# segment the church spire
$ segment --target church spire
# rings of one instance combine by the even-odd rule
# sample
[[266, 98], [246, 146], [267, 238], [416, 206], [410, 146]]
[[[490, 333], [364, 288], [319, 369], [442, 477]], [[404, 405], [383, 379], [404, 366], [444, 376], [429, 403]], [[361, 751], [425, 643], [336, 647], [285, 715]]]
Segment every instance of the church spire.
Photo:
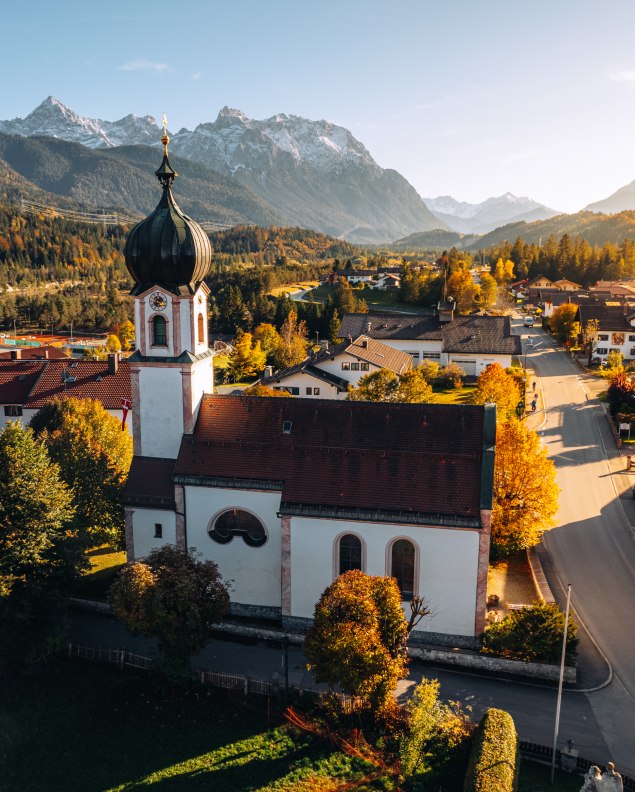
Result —
[[165, 190], [170, 188], [175, 179], [178, 175], [177, 171], [171, 167], [168, 155], [168, 146], [170, 139], [167, 132], [167, 118], [164, 111], [162, 120], [163, 128], [163, 133], [161, 140], [164, 148], [163, 159], [161, 164], [155, 173], [159, 180]]

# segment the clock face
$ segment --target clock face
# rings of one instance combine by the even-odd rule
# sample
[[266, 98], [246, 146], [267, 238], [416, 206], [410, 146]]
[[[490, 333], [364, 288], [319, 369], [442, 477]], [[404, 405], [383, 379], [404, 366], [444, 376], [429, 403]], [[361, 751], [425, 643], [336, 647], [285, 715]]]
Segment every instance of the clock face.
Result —
[[158, 291], [152, 294], [149, 299], [149, 303], [152, 309], [158, 311], [162, 311], [166, 308], [167, 304], [167, 299], [165, 295]]

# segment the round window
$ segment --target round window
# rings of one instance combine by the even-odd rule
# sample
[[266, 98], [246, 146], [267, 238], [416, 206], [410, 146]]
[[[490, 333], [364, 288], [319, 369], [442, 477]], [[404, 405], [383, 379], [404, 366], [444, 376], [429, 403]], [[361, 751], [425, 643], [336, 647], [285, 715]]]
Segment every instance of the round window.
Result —
[[228, 544], [234, 536], [240, 536], [249, 546], [259, 547], [265, 544], [267, 537], [264, 527], [259, 519], [249, 512], [239, 509], [231, 509], [219, 514], [209, 529], [209, 535], [215, 541], [221, 544]]

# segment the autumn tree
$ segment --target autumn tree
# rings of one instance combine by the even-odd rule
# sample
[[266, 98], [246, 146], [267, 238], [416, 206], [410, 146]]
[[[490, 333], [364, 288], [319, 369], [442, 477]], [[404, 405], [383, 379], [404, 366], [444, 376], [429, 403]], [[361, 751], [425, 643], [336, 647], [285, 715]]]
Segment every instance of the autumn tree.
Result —
[[274, 325], [270, 323], [261, 323], [253, 330], [253, 342], [259, 342], [262, 350], [265, 354], [267, 363], [272, 363], [275, 357], [277, 351], [281, 343], [281, 339], [279, 334]]
[[497, 420], [501, 421], [508, 418], [515, 413], [518, 404], [522, 397], [522, 393], [517, 380], [508, 374], [499, 363], [491, 363], [478, 376], [475, 390], [472, 396], [472, 403], [479, 405], [489, 403], [496, 403]]
[[554, 519], [558, 506], [558, 487], [556, 483], [555, 467], [536, 433], [528, 429], [523, 422], [515, 418], [509, 418], [506, 422], [498, 424], [497, 429], [491, 533], [493, 555], [501, 557], [531, 547], [539, 542], [543, 533], [554, 525]]
[[108, 413], [100, 402], [95, 400], [70, 398], [53, 400], [43, 407], [32, 419], [31, 426], [44, 443], [52, 460], [58, 464], [61, 476], [70, 489], [75, 512], [73, 524], [86, 547], [106, 542], [117, 545], [123, 541], [124, 515], [121, 500], [133, 454], [132, 439], [127, 431], [122, 431], [120, 420]]
[[512, 260], [508, 259], [499, 258], [496, 262], [494, 266], [493, 276], [498, 283], [501, 284], [506, 283], [512, 280], [514, 276], [514, 263]]
[[406, 372], [400, 376], [386, 369], [379, 369], [361, 377], [356, 387], [350, 384], [347, 399], [353, 401], [429, 403], [435, 400], [431, 385], [426, 380], [424, 372], [417, 368]]
[[13, 667], [44, 660], [60, 646], [66, 603], [60, 591], [77, 577], [85, 564], [73, 530], [73, 512], [72, 497], [68, 487], [60, 478], [58, 466], [51, 461], [43, 443], [36, 438], [31, 430], [17, 423], [10, 423], [0, 433], [0, 666]]
[[495, 278], [488, 273], [482, 273], [480, 280], [480, 303], [483, 308], [487, 309], [496, 305], [498, 294], [498, 285]]
[[133, 323], [129, 320], [124, 320], [118, 327], [116, 335], [120, 338], [122, 348], [127, 351], [131, 349], [135, 340], [135, 328]]
[[263, 370], [266, 363], [266, 355], [261, 346], [259, 341], [254, 341], [251, 333], [245, 332], [239, 329], [236, 335], [232, 351], [229, 357], [227, 369], [231, 381], [236, 382], [246, 377], [250, 377]]
[[277, 390], [257, 382], [255, 385], [251, 386], [243, 391], [243, 395], [263, 397], [270, 397], [274, 398], [278, 397], [288, 397], [291, 395], [286, 391]]
[[110, 589], [109, 600], [115, 614], [134, 633], [157, 638], [159, 649], [168, 668], [179, 670], [185, 668], [190, 657], [203, 648], [210, 636], [211, 625], [220, 621], [229, 606], [228, 591], [214, 561], [199, 561], [194, 554], [169, 545], [150, 551], [146, 559], [124, 567]]
[[474, 307], [475, 301], [479, 293], [479, 287], [475, 283], [471, 274], [467, 269], [458, 269], [450, 275], [447, 281], [446, 293], [456, 301], [456, 305], [458, 313], [467, 313]]
[[562, 343], [574, 343], [580, 331], [580, 324], [576, 321], [576, 317], [578, 310], [578, 306], [571, 303], [566, 303], [555, 308], [552, 315], [549, 320], [550, 329], [557, 339]]
[[327, 683], [331, 689], [338, 685], [346, 693], [361, 698], [367, 707], [381, 712], [389, 707], [398, 681], [406, 676], [408, 626], [401, 607], [401, 596], [397, 583], [393, 578], [368, 576], [357, 569], [342, 574], [324, 591], [315, 607], [314, 622], [304, 644], [305, 653], [311, 664], [317, 681]]
[[583, 345], [588, 357], [588, 365], [591, 365], [591, 362], [596, 345], [597, 335], [599, 328], [599, 319], [589, 319], [582, 328], [582, 335]]
[[280, 343], [274, 355], [274, 363], [279, 370], [294, 365], [305, 359], [307, 355], [308, 345], [308, 330], [304, 321], [298, 321], [298, 315], [294, 308], [289, 313], [281, 327], [280, 332]]
[[120, 339], [116, 335], [112, 334], [107, 337], [105, 346], [108, 353], [113, 353], [121, 351], [122, 346]]

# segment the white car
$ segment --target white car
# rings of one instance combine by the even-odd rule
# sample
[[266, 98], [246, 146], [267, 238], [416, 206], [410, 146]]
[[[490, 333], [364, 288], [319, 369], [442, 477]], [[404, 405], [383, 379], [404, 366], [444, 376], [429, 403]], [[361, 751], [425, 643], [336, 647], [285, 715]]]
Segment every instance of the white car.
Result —
[[523, 320], [523, 323], [525, 327], [533, 327], [534, 325], [534, 321], [533, 317], [529, 316], [525, 316]]

